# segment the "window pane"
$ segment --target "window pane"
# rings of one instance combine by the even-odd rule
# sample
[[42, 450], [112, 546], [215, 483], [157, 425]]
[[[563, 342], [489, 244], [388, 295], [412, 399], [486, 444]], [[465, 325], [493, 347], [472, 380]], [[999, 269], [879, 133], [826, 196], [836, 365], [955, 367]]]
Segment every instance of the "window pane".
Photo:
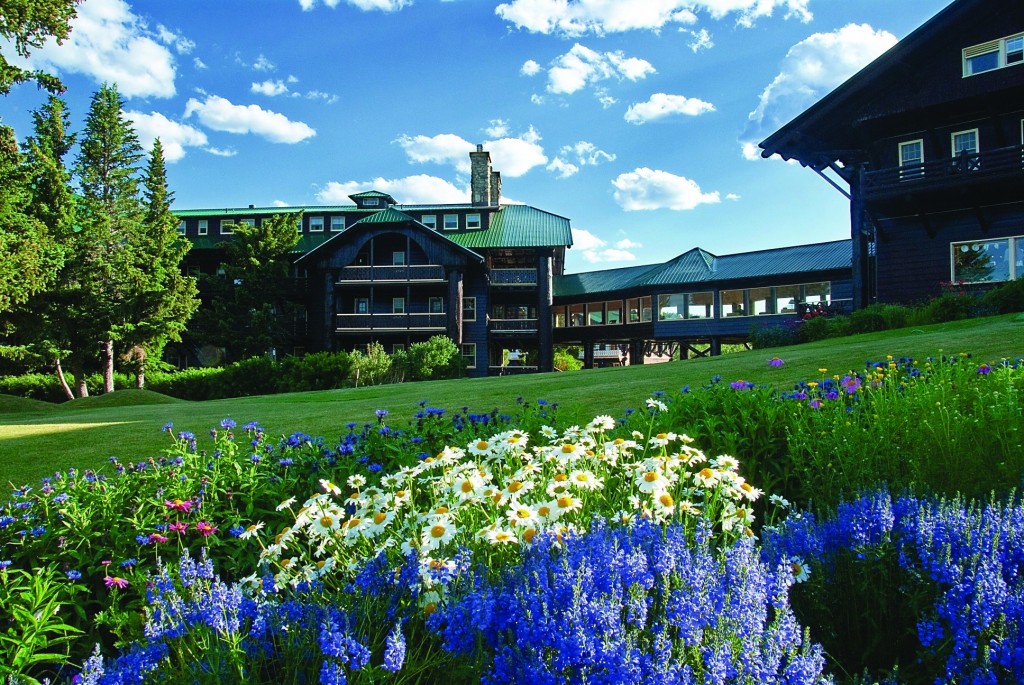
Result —
[[1007, 39], [1006, 44], [1006, 64], [1009, 65], [1019, 63], [1024, 61], [1024, 36], [1018, 36], [1018, 37]]
[[585, 323], [585, 306], [581, 304], [575, 304], [570, 306], [570, 326], [583, 326]]
[[640, 320], [640, 300], [637, 298], [627, 300], [628, 323], [638, 323]]
[[685, 294], [663, 294], [658, 296], [659, 321], [665, 321], [682, 319], [685, 308]]
[[953, 256], [954, 280], [970, 283], [991, 282], [1009, 280], [1010, 274], [1009, 251], [1009, 240], [1003, 240], [983, 241], [953, 245]]
[[616, 325], [622, 323], [622, 302], [619, 301], [606, 302], [606, 320], [609, 325]]
[[588, 325], [604, 325], [604, 319], [603, 304], [598, 303], [596, 304], [591, 304], [587, 306], [588, 312]]
[[746, 315], [744, 300], [744, 290], [726, 290], [720, 292], [722, 316], [726, 318]]
[[777, 313], [784, 314], [795, 313], [797, 302], [799, 298], [799, 286], [781, 286], [776, 288], [776, 295]]
[[1015, 250], [1014, 264], [1015, 268], [1014, 275], [1016, 279], [1024, 279], [1024, 236], [1014, 238]]
[[401, 297], [393, 298], [393, 313], [400, 314], [405, 313], [405, 299]]
[[827, 304], [830, 300], [830, 282], [824, 282], [820, 283], [804, 284], [804, 295], [803, 299], [805, 303], [809, 305], [820, 304]]
[[652, 322], [652, 297], [643, 297], [641, 300], [641, 322]]
[[773, 301], [772, 301], [770, 288], [754, 288], [749, 290], [749, 299], [752, 314], [757, 315], [770, 314], [774, 313]]
[[977, 135], [977, 131], [968, 131], [953, 134], [953, 154], [956, 155], [963, 153], [972, 154], [978, 152]]
[[999, 64], [998, 58], [999, 56], [998, 50], [971, 57], [967, 59], [967, 74], [971, 75], [991, 70], [998, 68]]
[[713, 318], [713, 306], [714, 296], [712, 292], [703, 292], [699, 293], [692, 293], [687, 295], [687, 319], [702, 319]]

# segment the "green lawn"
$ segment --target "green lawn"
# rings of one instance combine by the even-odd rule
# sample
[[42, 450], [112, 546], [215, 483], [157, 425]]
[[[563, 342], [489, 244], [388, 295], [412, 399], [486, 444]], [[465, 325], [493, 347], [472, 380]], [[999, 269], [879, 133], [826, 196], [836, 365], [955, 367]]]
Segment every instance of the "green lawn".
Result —
[[[0, 483], [25, 484], [69, 467], [101, 468], [113, 454], [129, 462], [160, 454], [169, 442], [161, 427], [171, 421], [177, 430], [191, 430], [201, 437], [227, 416], [241, 424], [257, 419], [271, 436], [301, 431], [333, 440], [346, 431], [346, 423], [373, 421], [376, 408], [389, 409], [391, 426], [402, 427], [419, 409], [418, 402], [453, 410], [466, 406], [475, 412], [514, 410], [517, 395], [531, 402], [541, 398], [560, 405], [559, 414], [566, 420], [584, 422], [598, 414], [620, 416], [627, 407], [640, 408], [653, 390], [676, 391], [687, 384], [697, 388], [717, 374], [726, 382], [739, 379], [786, 388], [799, 381], [820, 378], [819, 368], [826, 367], [830, 374], [863, 369], [866, 360], [892, 355], [923, 359], [928, 356], [969, 352], [980, 362], [1024, 356], [1024, 315], [1010, 315], [857, 336], [791, 347], [735, 353], [719, 357], [643, 366], [521, 376], [416, 383], [190, 403], [143, 391], [125, 391], [56, 405], [0, 396]], [[777, 355], [786, 362], [782, 368], [770, 368], [766, 361]]]

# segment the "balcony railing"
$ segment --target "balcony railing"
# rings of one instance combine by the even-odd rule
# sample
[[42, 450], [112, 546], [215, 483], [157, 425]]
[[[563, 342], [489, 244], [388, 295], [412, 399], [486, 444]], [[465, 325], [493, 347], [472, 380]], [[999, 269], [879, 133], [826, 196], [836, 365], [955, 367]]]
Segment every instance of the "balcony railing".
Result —
[[379, 282], [445, 282], [444, 268], [439, 265], [372, 265], [370, 266], [351, 266], [343, 268], [338, 275], [337, 283], [361, 283], [370, 281]]
[[538, 319], [497, 319], [491, 318], [489, 321], [489, 328], [492, 333], [536, 333], [538, 329]]
[[426, 331], [445, 331], [447, 326], [447, 314], [441, 313], [417, 313], [403, 314], [383, 313], [381, 314], [336, 314], [335, 319], [336, 332], [341, 333], [349, 331], [396, 331], [403, 330]]
[[537, 286], [537, 269], [521, 268], [510, 268], [508, 269], [490, 269], [489, 274], [491, 285], [506, 286]]
[[975, 182], [984, 179], [990, 181], [993, 177], [1015, 175], [1024, 176], [1024, 145], [1008, 147], [926, 161], [922, 163], [905, 165], [866, 172], [864, 176], [864, 192], [868, 195], [892, 192], [910, 192], [955, 184]]

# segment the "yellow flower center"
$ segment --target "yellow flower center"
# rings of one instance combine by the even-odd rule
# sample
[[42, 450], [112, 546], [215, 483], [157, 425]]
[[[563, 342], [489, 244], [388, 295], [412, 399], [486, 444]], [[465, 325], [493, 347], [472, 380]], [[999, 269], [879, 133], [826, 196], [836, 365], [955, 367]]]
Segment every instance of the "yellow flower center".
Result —
[[575, 445], [570, 443], [566, 443], [561, 446], [561, 451], [566, 454], [572, 454], [575, 450]]
[[649, 471], [644, 474], [644, 480], [649, 483], [656, 482], [659, 478], [659, 474], [655, 471]]
[[546, 505], [541, 505], [538, 509], [538, 514], [545, 517], [550, 515], [551, 509]]
[[523, 534], [523, 539], [528, 543], [532, 542], [533, 539], [536, 535], [537, 531], [532, 528], [526, 530]]
[[670, 507], [675, 503], [671, 495], [667, 493], [663, 493], [659, 498], [659, 502], [666, 507]]
[[440, 506], [435, 509], [435, 514], [441, 515], [444, 514], [448, 513], [449, 509], [445, 506]]
[[381, 524], [388, 518], [384, 512], [377, 512], [374, 517], [374, 522], [377, 526]]
[[332, 527], [334, 523], [334, 519], [330, 516], [325, 514], [320, 519], [320, 525], [326, 528]]
[[516, 481], [512, 481], [508, 486], [508, 492], [514, 493], [520, 491], [523, 487], [523, 483]]
[[487, 450], [489, 448], [489, 444], [486, 440], [481, 440], [477, 442], [476, 446], [478, 450], [483, 451]]
[[565, 474], [556, 474], [554, 477], [554, 481], [559, 482], [564, 482], [568, 480], [568, 476]]
[[467, 494], [473, 491], [473, 484], [469, 481], [462, 481], [460, 490], [461, 488], [462, 493]]
[[564, 509], [570, 507], [573, 503], [573, 499], [569, 496], [563, 496], [557, 499], [557, 503], [560, 508]]
[[439, 538], [443, 537], [447, 530], [445, 526], [441, 525], [434, 525], [430, 530], [430, 535], [435, 538]]
[[667, 440], [669, 436], [665, 433], [660, 433], [656, 435], [656, 438], [660, 440]]

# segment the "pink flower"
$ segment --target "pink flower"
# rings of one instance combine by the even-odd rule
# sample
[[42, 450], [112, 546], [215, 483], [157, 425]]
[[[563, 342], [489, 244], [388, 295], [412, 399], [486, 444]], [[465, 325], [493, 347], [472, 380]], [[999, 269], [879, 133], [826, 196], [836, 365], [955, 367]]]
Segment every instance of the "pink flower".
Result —
[[152, 543], [156, 543], [160, 544], [168, 542], [168, 538], [158, 533], [153, 533], [149, 535], [149, 541]]
[[188, 500], [174, 499], [176, 500], [165, 500], [164, 505], [169, 509], [186, 513], [190, 512], [193, 505], [192, 501]]
[[768, 361], [768, 365], [775, 368], [781, 367], [784, 365], [784, 361], [781, 358], [775, 357]]
[[104, 581], [107, 588], [116, 587], [120, 589], [126, 588], [129, 584], [128, 580], [118, 577], [106, 576]]
[[186, 531], [188, 527], [188, 524], [178, 521], [176, 521], [168, 526], [169, 530], [173, 532], [182, 533]]
[[104, 566], [109, 566], [112, 562], [109, 560], [104, 560], [99, 563]]
[[196, 530], [204, 537], [208, 537], [216, 532], [217, 528], [209, 523], [205, 521], [201, 521], [195, 524]]

